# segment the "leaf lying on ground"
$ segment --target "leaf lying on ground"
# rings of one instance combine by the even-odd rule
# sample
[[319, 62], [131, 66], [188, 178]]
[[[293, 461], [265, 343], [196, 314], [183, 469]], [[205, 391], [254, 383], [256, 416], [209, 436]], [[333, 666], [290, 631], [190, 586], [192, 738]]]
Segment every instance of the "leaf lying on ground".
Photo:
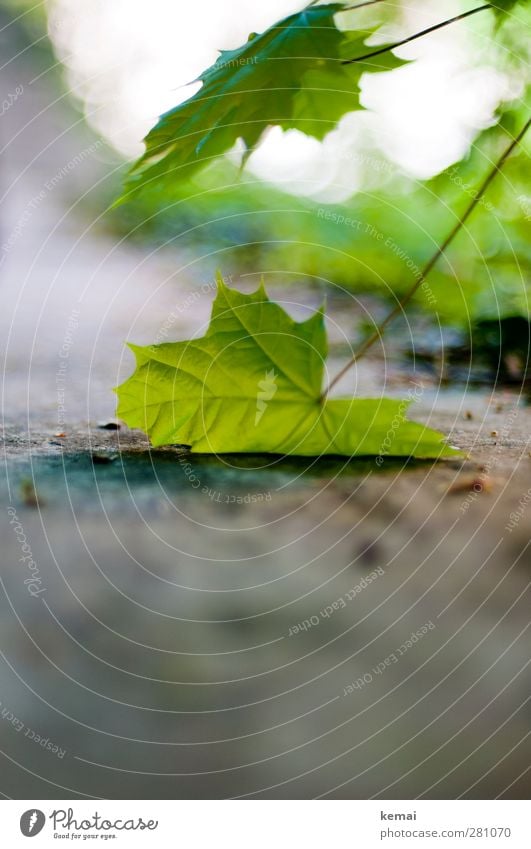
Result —
[[365, 42], [375, 31], [341, 31], [336, 27], [334, 16], [345, 9], [341, 3], [309, 7], [284, 19], [261, 34], [251, 34], [247, 43], [234, 50], [222, 51], [216, 63], [199, 76], [203, 84], [199, 92], [163, 116], [145, 139], [146, 151], [133, 168], [128, 187], [129, 192], [141, 188], [153, 180], [172, 183], [190, 176], [191, 172], [232, 148], [237, 140], [241, 138], [247, 155], [253, 150], [268, 127], [276, 125], [284, 129], [295, 128], [321, 140], [345, 113], [361, 109], [359, 83], [363, 72], [390, 70], [404, 64], [390, 52], [352, 65], [342, 65], [342, 59], [367, 53]]
[[118, 416], [130, 426], [146, 431], [154, 445], [183, 444], [200, 453], [268, 453], [310, 456], [331, 455], [384, 455], [429, 458], [455, 455], [457, 451], [444, 443], [442, 434], [406, 419], [407, 401], [384, 399], [321, 399], [327, 342], [322, 309], [304, 322], [295, 322], [280, 306], [269, 300], [263, 286], [250, 296], [227, 288], [220, 278], [207, 333], [201, 338], [146, 347], [130, 346], [136, 356], [137, 368], [133, 375], [116, 390], [119, 397]]

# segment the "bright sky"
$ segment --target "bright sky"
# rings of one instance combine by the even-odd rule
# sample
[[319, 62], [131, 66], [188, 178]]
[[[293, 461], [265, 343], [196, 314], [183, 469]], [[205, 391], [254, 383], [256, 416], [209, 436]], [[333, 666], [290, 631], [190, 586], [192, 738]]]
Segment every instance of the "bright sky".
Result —
[[[499, 101], [516, 93], [512, 82], [481, 59], [472, 64], [467, 22], [453, 25], [403, 48], [400, 56], [418, 61], [391, 74], [365, 75], [362, 98], [371, 111], [347, 116], [322, 144], [295, 131], [274, 130], [250, 160], [248, 168], [256, 174], [295, 192], [337, 201], [349, 196], [359, 186], [364, 157], [382, 152], [410, 175], [421, 178], [432, 176], [462, 157], [479, 129], [489, 125]], [[269, 0], [263, 4], [240, 0], [199, 0], [189, 3], [176, 0], [48, 0], [50, 31], [57, 53], [67, 66], [71, 88], [83, 99], [90, 122], [119, 150], [132, 159], [142, 151], [141, 140], [160, 114], [194, 93], [198, 86], [185, 85], [216, 60], [218, 49], [234, 48], [243, 42], [251, 31], [261, 31], [285, 15], [302, 8], [302, 0]], [[403, 27], [391, 33], [399, 38], [458, 13], [463, 8], [454, 0], [408, 0]]]

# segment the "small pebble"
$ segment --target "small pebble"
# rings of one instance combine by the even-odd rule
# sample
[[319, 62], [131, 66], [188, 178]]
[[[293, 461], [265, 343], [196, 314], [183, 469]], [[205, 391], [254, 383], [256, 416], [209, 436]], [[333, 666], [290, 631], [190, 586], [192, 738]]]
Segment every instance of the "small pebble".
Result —
[[100, 429], [115, 431], [120, 430], [121, 426], [120, 423], [114, 420], [108, 420], [110, 421], [100, 422], [96, 425]]
[[478, 493], [485, 492], [490, 492], [492, 489], [492, 481], [488, 476], [482, 475], [484, 476], [471, 477], [456, 481], [453, 485], [449, 487], [448, 492], [453, 494], [467, 492], [474, 492]]

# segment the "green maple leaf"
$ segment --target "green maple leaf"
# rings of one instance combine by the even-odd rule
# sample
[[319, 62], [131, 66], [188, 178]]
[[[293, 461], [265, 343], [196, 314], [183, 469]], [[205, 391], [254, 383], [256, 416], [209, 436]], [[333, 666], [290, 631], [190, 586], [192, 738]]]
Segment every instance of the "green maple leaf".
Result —
[[301, 323], [294, 321], [281, 307], [270, 301], [262, 285], [254, 294], [247, 295], [228, 288], [219, 280], [208, 332], [201, 338], [146, 347], [130, 346], [136, 356], [137, 366], [133, 375], [116, 390], [119, 397], [118, 414], [129, 426], [147, 431], [153, 445], [183, 444], [200, 453], [268, 453], [310, 456], [331, 455], [387, 455], [429, 458], [454, 455], [458, 452], [444, 443], [442, 434], [406, 419], [405, 412], [410, 402], [387, 399], [321, 399], [327, 344], [323, 310]]
[[370, 51], [364, 43], [375, 31], [339, 31], [333, 17], [345, 8], [341, 3], [325, 5], [309, 7], [288, 17], [261, 34], [252, 34], [246, 44], [234, 50], [222, 51], [216, 63], [200, 75], [203, 85], [199, 92], [163, 116], [145, 139], [146, 151], [132, 169], [127, 190], [140, 189], [152, 180], [171, 183], [189, 176], [191, 172], [232, 148], [238, 139], [242, 140], [247, 156], [256, 146], [269, 126], [276, 125], [284, 129], [295, 128], [321, 140], [344, 114], [361, 108], [359, 82], [364, 71], [388, 71], [404, 63], [389, 52], [367, 60], [344, 65], [341, 60], [354, 58]]

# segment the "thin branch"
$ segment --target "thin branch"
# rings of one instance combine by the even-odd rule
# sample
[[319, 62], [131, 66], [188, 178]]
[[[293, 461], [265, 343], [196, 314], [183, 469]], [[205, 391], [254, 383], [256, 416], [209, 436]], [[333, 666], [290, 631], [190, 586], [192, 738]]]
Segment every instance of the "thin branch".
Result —
[[463, 214], [442, 243], [437, 249], [422, 271], [419, 277], [393, 309], [370, 336], [362, 343], [360, 347], [350, 360], [332, 380], [321, 396], [322, 401], [331, 390], [349, 370], [366, 352], [373, 345], [380, 339], [386, 327], [401, 313], [417, 291], [424, 283], [428, 275], [462, 228], [472, 212], [478, 204], [493, 180], [497, 175], [514, 149], [524, 137], [531, 124], [530, 118], [523, 128], [506, 149], [495, 164], [483, 182]]
[[393, 44], [388, 45], [356, 58], [343, 60], [342, 64], [350, 64], [366, 60], [390, 51], [398, 47], [406, 44], [426, 35], [470, 16], [484, 10], [493, 8], [491, 3], [486, 4], [475, 8], [432, 26], [411, 36]]

